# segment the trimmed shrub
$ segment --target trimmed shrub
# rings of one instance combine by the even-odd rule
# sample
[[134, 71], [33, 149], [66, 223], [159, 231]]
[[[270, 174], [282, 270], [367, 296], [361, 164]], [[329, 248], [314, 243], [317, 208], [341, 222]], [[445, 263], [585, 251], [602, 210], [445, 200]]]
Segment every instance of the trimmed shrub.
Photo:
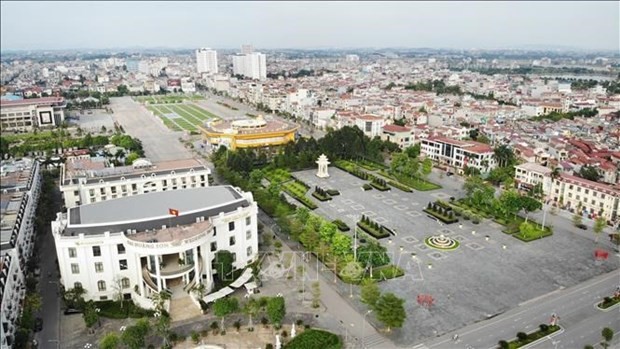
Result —
[[527, 340], [528, 336], [525, 332], [518, 332], [517, 334], [517, 338], [519, 341], [523, 341]]

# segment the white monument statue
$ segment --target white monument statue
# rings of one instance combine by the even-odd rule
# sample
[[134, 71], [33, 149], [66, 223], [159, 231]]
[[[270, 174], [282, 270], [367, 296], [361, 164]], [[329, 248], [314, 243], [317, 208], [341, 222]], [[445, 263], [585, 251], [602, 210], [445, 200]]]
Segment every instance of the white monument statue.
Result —
[[276, 338], [275, 349], [281, 349], [281, 345], [282, 345], [280, 340], [280, 336], [278, 335], [276, 335]]
[[316, 176], [320, 178], [325, 178], [329, 177], [328, 170], [328, 166], [330, 163], [325, 155], [326, 154], [321, 154], [316, 162], [318, 165], [318, 171], [316, 175]]
[[295, 338], [296, 334], [296, 330], [295, 323], [292, 324], [291, 333], [291, 339], [294, 338]]

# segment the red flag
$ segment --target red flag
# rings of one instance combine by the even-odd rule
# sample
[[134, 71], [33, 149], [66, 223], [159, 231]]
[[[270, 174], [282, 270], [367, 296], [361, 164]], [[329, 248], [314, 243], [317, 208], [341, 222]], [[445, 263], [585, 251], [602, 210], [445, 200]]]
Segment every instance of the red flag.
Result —
[[179, 215], [179, 210], [175, 209], [169, 208], [169, 214], [172, 215], [176, 216], [177, 218]]

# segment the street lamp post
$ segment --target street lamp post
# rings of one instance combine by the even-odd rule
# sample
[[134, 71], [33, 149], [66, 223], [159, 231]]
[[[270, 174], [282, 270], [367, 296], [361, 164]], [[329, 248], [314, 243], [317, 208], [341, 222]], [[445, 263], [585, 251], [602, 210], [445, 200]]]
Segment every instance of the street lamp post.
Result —
[[368, 310], [363, 317], [362, 332], [362, 340], [361, 345], [362, 343], [362, 349], [365, 349], [365, 345], [364, 341], [365, 337], [365, 332], [366, 316], [373, 312], [372, 308], [371, 310]]

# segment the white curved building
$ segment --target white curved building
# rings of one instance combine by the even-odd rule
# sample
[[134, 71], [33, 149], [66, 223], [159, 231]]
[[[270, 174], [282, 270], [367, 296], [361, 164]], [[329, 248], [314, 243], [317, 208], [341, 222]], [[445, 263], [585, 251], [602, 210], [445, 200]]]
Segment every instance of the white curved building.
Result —
[[216, 186], [147, 193], [70, 208], [66, 213], [59, 213], [56, 221], [52, 222], [52, 229], [55, 239], [62, 284], [67, 290], [81, 285], [86, 291], [85, 300], [107, 300], [116, 299], [121, 295], [144, 307], [153, 307], [149, 299], [152, 294], [166, 290], [172, 293], [188, 291], [199, 283], [205, 284], [207, 290], [212, 290], [214, 269], [212, 264], [216, 251], [227, 250], [233, 254], [235, 268], [243, 268], [256, 259], [258, 248], [257, 225], [257, 206], [251, 194], [229, 186]]

